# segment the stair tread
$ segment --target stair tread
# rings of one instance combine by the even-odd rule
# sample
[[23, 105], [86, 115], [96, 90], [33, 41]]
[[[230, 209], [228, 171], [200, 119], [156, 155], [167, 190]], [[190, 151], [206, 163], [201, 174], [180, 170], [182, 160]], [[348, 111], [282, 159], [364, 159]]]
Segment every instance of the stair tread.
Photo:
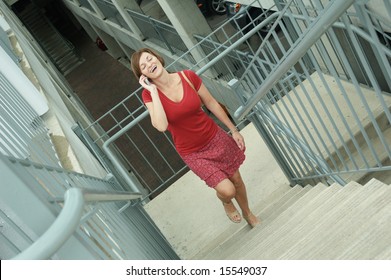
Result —
[[381, 195], [385, 189], [381, 191], [374, 191], [377, 186], [371, 185], [357, 188], [354, 193], [343, 202], [345, 203], [341, 203], [331, 211], [324, 217], [322, 219], [305, 238], [299, 241], [285, 253], [280, 256], [281, 259], [288, 258], [302, 259], [321, 258], [321, 254], [324, 252], [328, 252], [328, 258], [332, 257], [334, 253], [326, 249], [332, 247], [337, 248], [337, 243], [342, 242], [341, 236], [336, 238], [337, 233], [342, 231], [350, 234], [357, 229], [354, 228], [354, 221], [351, 221], [352, 217], [364, 207], [366, 200], [372, 201]]
[[310, 201], [307, 202], [299, 208], [288, 209], [288, 211], [273, 221], [270, 225], [269, 231], [260, 232], [254, 236], [251, 248], [247, 248], [247, 252], [243, 252], [245, 258], [255, 258], [259, 255], [258, 250], [262, 250], [262, 257], [270, 259], [274, 255], [273, 251], [278, 250], [278, 248], [284, 244], [283, 240], [292, 235], [292, 231], [295, 232], [301, 228], [297, 226], [303, 222], [303, 215], [307, 220], [311, 215], [311, 213], [319, 211], [320, 207], [325, 205], [325, 203], [339, 191], [342, 190], [342, 187], [328, 187]]
[[[292, 197], [296, 193], [303, 191], [302, 187], [297, 185], [291, 188], [287, 192], [286, 185], [282, 185], [268, 196], [268, 201], [261, 201], [260, 207], [254, 207], [253, 211], [257, 216], [264, 211], [271, 205], [275, 205], [283, 201], [283, 198], [292, 199]], [[199, 251], [193, 258], [194, 259], [206, 258], [214, 253], [224, 242], [224, 241], [229, 239], [235, 234], [239, 235], [244, 234], [247, 230], [245, 226], [240, 229], [234, 231], [230, 229], [224, 232], [218, 236], [213, 240], [206, 246]], [[293, 195], [287, 195], [287, 193], [293, 193]]]
[[391, 227], [390, 229], [391, 219], [389, 213], [391, 213], [391, 205], [388, 205], [376, 213], [375, 213], [365, 222], [365, 226], [362, 227], [362, 230], [355, 232], [356, 240], [352, 240], [351, 245], [347, 249], [343, 250], [343, 253], [337, 256], [336, 255], [336, 259], [374, 259], [379, 253], [383, 252], [384, 248], [387, 244], [391, 244]]
[[[261, 224], [263, 229], [263, 234], [266, 235], [268, 234], [270, 230], [266, 231], [275, 220], [289, 219], [289, 216], [295, 213], [296, 209], [300, 209], [300, 208], [315, 197], [321, 194], [323, 190], [328, 187], [321, 185], [318, 187], [304, 187], [306, 188], [310, 188], [311, 190], [307, 192], [291, 205], [288, 209], [284, 210], [282, 214], [275, 218], [268, 219], [268, 217], [264, 217]], [[212, 256], [212, 258], [219, 258], [217, 259], [228, 257], [230, 253], [235, 254], [236, 251], [235, 244], [230, 243], [225, 245], [229, 246], [228, 247], [225, 252], [225, 256]], [[249, 231], [249, 235], [254, 233], [254, 229]], [[248, 248], [247, 251], [252, 248]]]
[[[325, 257], [329, 259], [337, 259], [342, 257], [337, 257], [343, 252], [347, 251], [342, 259], [348, 259], [352, 258], [353, 254], [358, 253], [360, 259], [366, 259], [364, 251], [354, 251], [354, 243], [361, 241], [364, 236], [364, 242], [367, 243], [370, 239], [367, 235], [371, 230], [368, 226], [372, 225], [372, 221], [376, 223], [373, 219], [377, 219], [378, 216], [373, 215], [375, 211], [377, 209], [364, 209], [366, 210], [359, 211], [351, 216], [350, 222], [355, 219], [358, 219], [348, 226], [340, 227], [334, 236], [334, 238], [328, 244], [330, 245], [327, 251], [319, 251], [315, 252], [307, 257], [308, 258], [324, 259]], [[376, 239], [383, 240], [386, 236], [386, 239], [388, 235], [382, 237], [381, 234], [385, 232], [377, 232], [372, 237]], [[390, 231], [390, 224], [387, 224], [388, 232]], [[384, 245], [383, 241], [378, 243], [382, 246]], [[376, 232], [379, 229], [378, 224], [375, 230]], [[346, 224], [348, 222], [346, 218], [345, 220]], [[386, 210], [389, 211], [389, 208]], [[381, 212], [384, 214], [384, 211]], [[366, 216], [365, 213], [368, 213]], [[327, 245], [323, 246], [326, 247]]]
[[314, 187], [293, 188], [278, 200], [265, 207], [260, 211], [262, 221], [261, 225], [251, 230], [247, 227], [243, 228], [227, 240], [205, 255], [204, 259], [238, 259], [264, 259], [372, 259], [390, 256], [391, 245], [385, 250], [385, 244], [391, 244], [391, 237], [389, 233], [391, 229], [391, 207], [388, 203], [391, 199], [391, 187], [375, 179], [373, 179], [363, 186], [353, 181], [342, 187], [337, 184], [327, 187], [321, 184]]

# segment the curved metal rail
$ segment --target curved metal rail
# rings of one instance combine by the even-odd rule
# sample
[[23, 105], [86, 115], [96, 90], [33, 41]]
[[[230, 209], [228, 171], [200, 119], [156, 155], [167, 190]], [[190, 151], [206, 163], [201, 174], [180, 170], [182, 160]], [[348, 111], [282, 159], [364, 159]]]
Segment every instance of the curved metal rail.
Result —
[[59, 250], [64, 243], [70, 238], [78, 227], [82, 216], [85, 204], [91, 202], [127, 201], [137, 199], [141, 197], [141, 194], [137, 193], [117, 192], [101, 192], [84, 190], [80, 188], [72, 188], [65, 191], [64, 198], [56, 201], [65, 201], [64, 206], [61, 212], [55, 221], [44, 234], [25, 250], [13, 258], [13, 260], [34, 260], [48, 259]]

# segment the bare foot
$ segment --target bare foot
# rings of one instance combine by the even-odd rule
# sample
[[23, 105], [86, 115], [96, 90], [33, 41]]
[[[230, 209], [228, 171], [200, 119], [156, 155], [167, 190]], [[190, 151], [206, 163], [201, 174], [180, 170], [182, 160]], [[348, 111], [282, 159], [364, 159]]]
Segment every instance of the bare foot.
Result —
[[253, 228], [261, 223], [261, 222], [258, 217], [257, 217], [253, 214], [251, 213], [247, 216], [243, 216], [244, 218], [251, 227]]

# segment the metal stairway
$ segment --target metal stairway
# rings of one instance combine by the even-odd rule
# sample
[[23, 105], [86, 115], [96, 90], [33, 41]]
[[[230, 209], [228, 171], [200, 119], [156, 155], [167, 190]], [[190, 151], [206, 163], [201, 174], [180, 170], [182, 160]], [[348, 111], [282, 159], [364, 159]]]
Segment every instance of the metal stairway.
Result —
[[391, 235], [387, 234], [391, 231], [391, 206], [389, 202], [391, 198], [391, 190], [390, 186], [374, 179], [363, 186], [353, 181], [342, 187], [336, 183], [329, 187], [320, 183], [314, 187], [308, 185], [304, 187], [297, 185], [276, 201], [271, 201], [258, 213], [262, 220], [262, 225], [250, 230], [249, 226], [244, 226], [227, 240], [218, 242], [213, 250], [195, 255], [193, 259], [283, 259], [287, 260], [300, 259], [306, 260], [319, 259], [389, 259], [391, 255]]
[[61, 73], [65, 75], [69, 73], [84, 61], [77, 53], [74, 46], [65, 38], [58, 31], [35, 4], [31, 3], [18, 13], [18, 16], [23, 23], [33, 36], [45, 52]]

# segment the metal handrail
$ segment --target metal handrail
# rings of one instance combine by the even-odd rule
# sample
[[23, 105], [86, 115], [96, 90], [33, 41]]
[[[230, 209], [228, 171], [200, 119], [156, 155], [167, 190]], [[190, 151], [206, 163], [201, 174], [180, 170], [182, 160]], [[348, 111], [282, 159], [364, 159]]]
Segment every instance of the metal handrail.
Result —
[[248, 100], [246, 104], [239, 107], [234, 114], [236, 118], [240, 120], [244, 118], [256, 105], [273, 87], [292, 66], [303, 56], [313, 44], [321, 38], [321, 37], [346, 10], [353, 4], [355, 0], [347, 0], [345, 1], [335, 1], [331, 3], [329, 8], [325, 10], [325, 13], [321, 16], [319, 16], [317, 21], [313, 22], [312, 28], [308, 28], [306, 34], [305, 32], [301, 40], [297, 40], [296, 46], [288, 52], [278, 68], [275, 68], [265, 80], [257, 92]]
[[[130, 178], [128, 170], [120, 163], [116, 157], [115, 153], [111, 150], [110, 145], [122, 135], [136, 125], [143, 119], [149, 115], [149, 111], [145, 111], [127, 125], [121, 129], [107, 140], [103, 143], [102, 149], [107, 156], [120, 173], [125, 181], [128, 185], [132, 191], [140, 191], [136, 183]], [[215, 57], [201, 68], [195, 72], [200, 75], [207, 71], [210, 67], [214, 65], [227, 55], [234, 49], [247, 40], [274, 19], [274, 18], [279, 16], [281, 12], [276, 12], [265, 20], [260, 24], [242, 37], [221, 53]], [[186, 53], [179, 57], [179, 58], [166, 67], [168, 68], [184, 57]], [[206, 41], [206, 38], [202, 39]], [[141, 89], [141, 86], [137, 91]]]
[[[247, 115], [258, 102], [286, 72], [290, 67], [296, 63], [298, 59], [302, 57], [311, 45], [315, 43], [334, 22], [350, 7], [354, 0], [346, 1], [335, 1], [337, 4], [332, 5], [319, 20], [315, 22], [313, 28], [305, 34], [299, 44], [292, 52], [287, 54], [285, 59], [279, 68], [274, 71], [265, 81], [258, 92], [248, 100], [247, 105], [239, 107], [234, 116], [241, 120]], [[102, 149], [119, 171], [129, 186], [133, 191], [139, 191], [137, 185], [129, 176], [128, 171], [118, 160], [114, 152], [110, 149], [110, 145], [123, 134], [134, 126], [140, 121], [150, 114], [146, 110], [130, 123], [121, 129], [114, 135], [109, 138], [103, 145]], [[234, 49], [242, 44], [277, 17], [281, 17], [281, 12], [276, 12], [262, 22], [207, 63], [195, 72], [199, 75], [201, 75], [227, 55]], [[166, 68], [174, 64], [184, 56], [184, 54], [175, 61]]]
[[64, 243], [71, 237], [80, 224], [85, 204], [89, 202], [100, 202], [123, 201], [128, 201], [141, 198], [141, 193], [115, 192], [104, 192], [92, 191], [79, 188], [70, 188], [65, 193], [63, 198], [53, 200], [58, 202], [65, 201], [64, 206], [58, 217], [45, 233], [26, 249], [13, 258], [13, 260], [37, 260], [48, 259], [59, 250]]

